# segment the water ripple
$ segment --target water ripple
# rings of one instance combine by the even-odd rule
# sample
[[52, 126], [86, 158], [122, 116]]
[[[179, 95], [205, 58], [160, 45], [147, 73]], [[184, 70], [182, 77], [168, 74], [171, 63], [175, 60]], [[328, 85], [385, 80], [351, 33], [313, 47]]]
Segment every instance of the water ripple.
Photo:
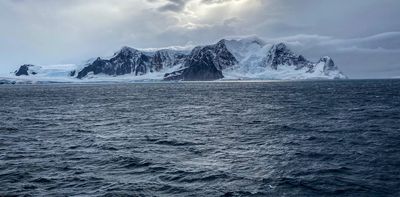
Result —
[[157, 84], [69, 85], [0, 86], [0, 196], [252, 196], [400, 196], [399, 168], [400, 162], [400, 80], [359, 80], [353, 81], [246, 83], [189, 83]]

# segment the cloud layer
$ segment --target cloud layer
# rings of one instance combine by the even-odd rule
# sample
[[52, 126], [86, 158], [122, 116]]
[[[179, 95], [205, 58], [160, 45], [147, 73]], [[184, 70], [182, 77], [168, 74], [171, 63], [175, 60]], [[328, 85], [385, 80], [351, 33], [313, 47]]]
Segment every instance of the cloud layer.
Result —
[[352, 78], [400, 76], [400, 24], [399, 17], [400, 0], [304, 0], [300, 1], [296, 0], [57, 0], [5, 0], [0, 2], [0, 72], [9, 72], [22, 63], [49, 64], [77, 63], [93, 57], [112, 54], [115, 50], [125, 45], [140, 48], [193, 45], [212, 43], [223, 37], [246, 35], [256, 35], [271, 42], [284, 41], [289, 43], [296, 51], [314, 59], [324, 55], [331, 55], [340, 67]]

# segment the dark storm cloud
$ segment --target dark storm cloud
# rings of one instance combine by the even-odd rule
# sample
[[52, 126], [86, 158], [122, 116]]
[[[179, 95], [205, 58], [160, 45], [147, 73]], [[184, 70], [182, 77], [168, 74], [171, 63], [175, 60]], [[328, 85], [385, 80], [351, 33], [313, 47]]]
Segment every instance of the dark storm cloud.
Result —
[[183, 10], [188, 2], [190, 1], [188, 0], [167, 0], [168, 2], [167, 4], [159, 8], [160, 11], [169, 11], [178, 12]]
[[121, 46], [128, 45], [139, 48], [156, 47], [163, 47], [171, 45], [192, 45], [210, 43], [224, 37], [246, 35], [256, 35], [272, 42], [283, 41], [287, 42], [297, 51], [315, 59], [325, 55], [333, 56], [340, 67], [351, 77], [365, 77], [400, 76], [399, 57], [400, 35], [400, 1], [396, 0], [236, 0], [56, 0], [5, 0], [0, 2], [0, 71], [7, 72], [24, 63], [47, 64], [70, 63], [78, 63], [89, 58], [111, 54]]

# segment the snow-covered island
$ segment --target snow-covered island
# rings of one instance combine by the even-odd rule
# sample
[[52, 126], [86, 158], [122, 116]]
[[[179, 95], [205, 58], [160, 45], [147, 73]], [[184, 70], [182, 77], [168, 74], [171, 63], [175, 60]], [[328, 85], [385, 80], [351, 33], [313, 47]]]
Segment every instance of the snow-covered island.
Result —
[[295, 53], [284, 43], [278, 43], [272, 44], [255, 37], [236, 39], [223, 39], [213, 45], [199, 46], [189, 50], [160, 49], [151, 51], [147, 50], [139, 50], [125, 46], [110, 58], [96, 58], [82, 65], [61, 65], [43, 66], [26, 64], [21, 66], [18, 70], [0, 78], [0, 83], [44, 83], [49, 82], [68, 83], [102, 82], [124, 82], [147, 81], [202, 81], [225, 80], [296, 80], [319, 79], [343, 79], [347, 78], [339, 69], [331, 58], [327, 56], [316, 62], [309, 61], [304, 57]]

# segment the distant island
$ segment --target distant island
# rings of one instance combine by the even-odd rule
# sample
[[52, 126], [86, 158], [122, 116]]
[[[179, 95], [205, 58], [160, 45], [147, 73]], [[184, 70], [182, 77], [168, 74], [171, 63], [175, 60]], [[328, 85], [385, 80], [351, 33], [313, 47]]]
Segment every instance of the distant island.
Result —
[[128, 82], [135, 81], [203, 81], [226, 80], [293, 80], [316, 79], [343, 79], [347, 78], [339, 69], [331, 58], [327, 56], [321, 58], [316, 62], [309, 61], [304, 56], [296, 54], [284, 43], [268, 43], [256, 37], [236, 39], [223, 39], [212, 45], [198, 46], [190, 50], [163, 49], [150, 51], [146, 50], [139, 50], [129, 47], [124, 47], [118, 51], [110, 58], [96, 58], [82, 65], [64, 65], [44, 66], [28, 64], [22, 65], [8, 76], [0, 77], [0, 83], [29, 83], [62, 82], [85, 82], [108, 81]]

